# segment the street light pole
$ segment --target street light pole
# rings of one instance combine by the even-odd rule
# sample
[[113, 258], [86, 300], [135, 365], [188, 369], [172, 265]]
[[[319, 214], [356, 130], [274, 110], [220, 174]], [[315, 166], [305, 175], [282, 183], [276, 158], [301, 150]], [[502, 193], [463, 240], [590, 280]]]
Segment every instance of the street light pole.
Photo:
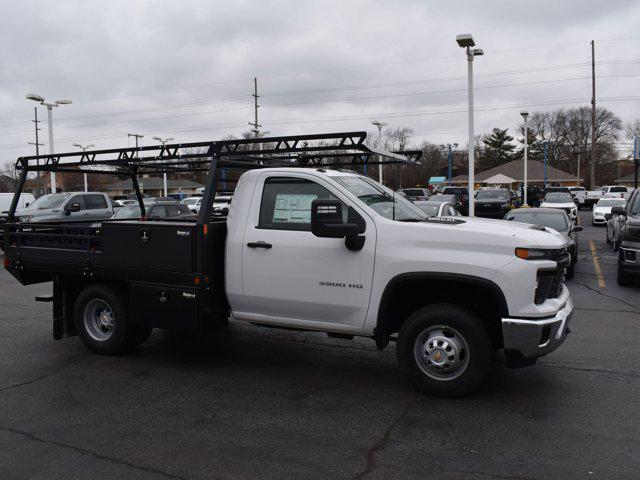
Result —
[[[54, 146], [52, 118], [52, 109], [61, 105], [72, 104], [72, 100], [56, 100], [54, 103], [46, 102], [44, 97], [36, 94], [28, 94], [25, 99], [36, 101], [47, 107], [48, 119], [49, 147], [49, 154], [54, 155]], [[57, 190], [56, 185], [55, 171], [50, 171], [51, 187], [51, 193], [56, 193]]]
[[[84, 152], [88, 149], [95, 146], [96, 145], [92, 144], [84, 146], [78, 143], [74, 143], [73, 146], [75, 146], [79, 148]], [[84, 191], [88, 193], [88, 180], [87, 173], [83, 173], [84, 179]]]
[[[153, 139], [161, 143], [163, 147], [169, 142], [175, 139], [173, 138], [162, 138], [154, 135]], [[167, 174], [165, 171], [163, 174], [163, 179], [164, 195], [166, 198], [168, 194], [167, 181]]]
[[475, 48], [475, 43], [471, 34], [457, 35], [456, 40], [459, 46], [466, 49], [467, 62], [468, 68], [468, 102], [469, 146], [469, 169], [468, 180], [469, 200], [468, 215], [473, 217], [475, 213], [474, 205], [475, 201], [474, 191], [475, 181], [475, 164], [474, 114], [473, 87], [473, 61], [475, 56], [483, 55], [483, 49]]
[[[378, 136], [378, 148], [380, 148], [380, 144], [382, 136], [382, 128], [388, 124], [383, 122], [378, 121], [374, 121], [370, 123], [377, 127], [379, 135]], [[379, 183], [383, 185], [383, 170], [382, 165], [381, 158], [378, 154], [379, 170]]]
[[[524, 120], [524, 174], [523, 181], [524, 179], [523, 198], [523, 205], [528, 205], [527, 199], [528, 181], [527, 183], [528, 177], [527, 179], [528, 170], [527, 166], [528, 160], [528, 125], [527, 120], [529, 113], [526, 111], [522, 111], [521, 114]], [[546, 170], [546, 163], [545, 168]]]
[[[34, 109], [34, 120], [33, 120], [35, 127], [35, 142], [28, 142], [28, 144], [34, 145], [36, 150], [36, 156], [39, 157], [39, 147], [45, 145], [39, 142], [39, 131], [41, 130], [38, 125], [38, 124], [42, 122], [38, 120], [38, 111], [37, 106]], [[41, 192], [40, 183], [40, 172], [39, 170], [35, 173], [37, 174], [36, 179], [36, 195], [40, 197]], [[40, 165], [40, 161], [38, 157], [37, 162], [38, 169]], [[44, 188], [41, 193], [44, 194]]]

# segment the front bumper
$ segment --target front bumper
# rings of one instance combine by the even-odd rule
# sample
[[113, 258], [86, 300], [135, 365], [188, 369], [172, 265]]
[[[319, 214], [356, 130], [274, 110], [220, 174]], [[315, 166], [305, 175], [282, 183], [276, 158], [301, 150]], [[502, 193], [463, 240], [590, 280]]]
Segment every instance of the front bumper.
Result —
[[635, 276], [640, 275], [640, 248], [631, 248], [627, 245], [622, 245], [619, 250], [618, 265], [620, 269], [624, 272]]
[[592, 218], [592, 223], [597, 224], [602, 224], [606, 223], [606, 217], [605, 219], [604, 215], [600, 216], [593, 215]]
[[540, 319], [502, 318], [502, 325], [503, 339], [505, 352], [523, 358], [533, 359], [547, 354], [558, 348], [564, 341], [569, 331], [569, 324], [575, 308], [570, 296], [563, 307], [553, 317]]

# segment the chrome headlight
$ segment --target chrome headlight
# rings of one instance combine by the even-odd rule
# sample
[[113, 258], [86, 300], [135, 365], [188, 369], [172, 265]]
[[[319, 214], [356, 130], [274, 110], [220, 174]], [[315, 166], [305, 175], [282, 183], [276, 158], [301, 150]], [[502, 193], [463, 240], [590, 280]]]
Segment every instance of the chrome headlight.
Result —
[[19, 222], [30, 222], [33, 217], [32, 215], [23, 215], [25, 216], [20, 216], [18, 219]]

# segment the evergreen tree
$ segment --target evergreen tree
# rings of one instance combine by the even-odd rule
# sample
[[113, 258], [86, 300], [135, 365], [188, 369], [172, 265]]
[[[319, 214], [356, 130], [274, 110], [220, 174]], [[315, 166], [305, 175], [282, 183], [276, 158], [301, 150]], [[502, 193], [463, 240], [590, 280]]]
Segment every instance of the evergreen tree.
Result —
[[506, 163], [512, 159], [513, 152], [516, 147], [512, 142], [515, 138], [508, 134], [508, 129], [504, 129], [494, 128], [490, 134], [482, 137], [482, 142], [484, 145], [484, 150], [481, 155], [478, 162], [480, 167], [484, 170]]

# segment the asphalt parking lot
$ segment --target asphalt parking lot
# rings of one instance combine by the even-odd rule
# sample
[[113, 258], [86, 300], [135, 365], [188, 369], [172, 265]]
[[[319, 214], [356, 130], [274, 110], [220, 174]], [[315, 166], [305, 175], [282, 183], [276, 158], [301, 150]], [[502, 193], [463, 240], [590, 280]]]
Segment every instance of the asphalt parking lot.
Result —
[[135, 353], [119, 357], [100, 357], [87, 352], [76, 337], [55, 342], [51, 337], [50, 304], [35, 303], [34, 295], [50, 292], [50, 284], [23, 288], [2, 269], [0, 273], [0, 479], [91, 479], [328, 478], [427, 478], [458, 479], [638, 478], [640, 467], [640, 286], [620, 287], [616, 284], [616, 255], [606, 246], [604, 228], [591, 227], [589, 213], [583, 210], [578, 263], [574, 280], [568, 284], [577, 307], [570, 336], [561, 348], [529, 369], [507, 370], [499, 362], [486, 383], [474, 396], [456, 401], [417, 396], [397, 369], [393, 347], [379, 353], [371, 340], [334, 340], [320, 334], [290, 332], [236, 324], [218, 336], [196, 339], [176, 338], [159, 331]]

